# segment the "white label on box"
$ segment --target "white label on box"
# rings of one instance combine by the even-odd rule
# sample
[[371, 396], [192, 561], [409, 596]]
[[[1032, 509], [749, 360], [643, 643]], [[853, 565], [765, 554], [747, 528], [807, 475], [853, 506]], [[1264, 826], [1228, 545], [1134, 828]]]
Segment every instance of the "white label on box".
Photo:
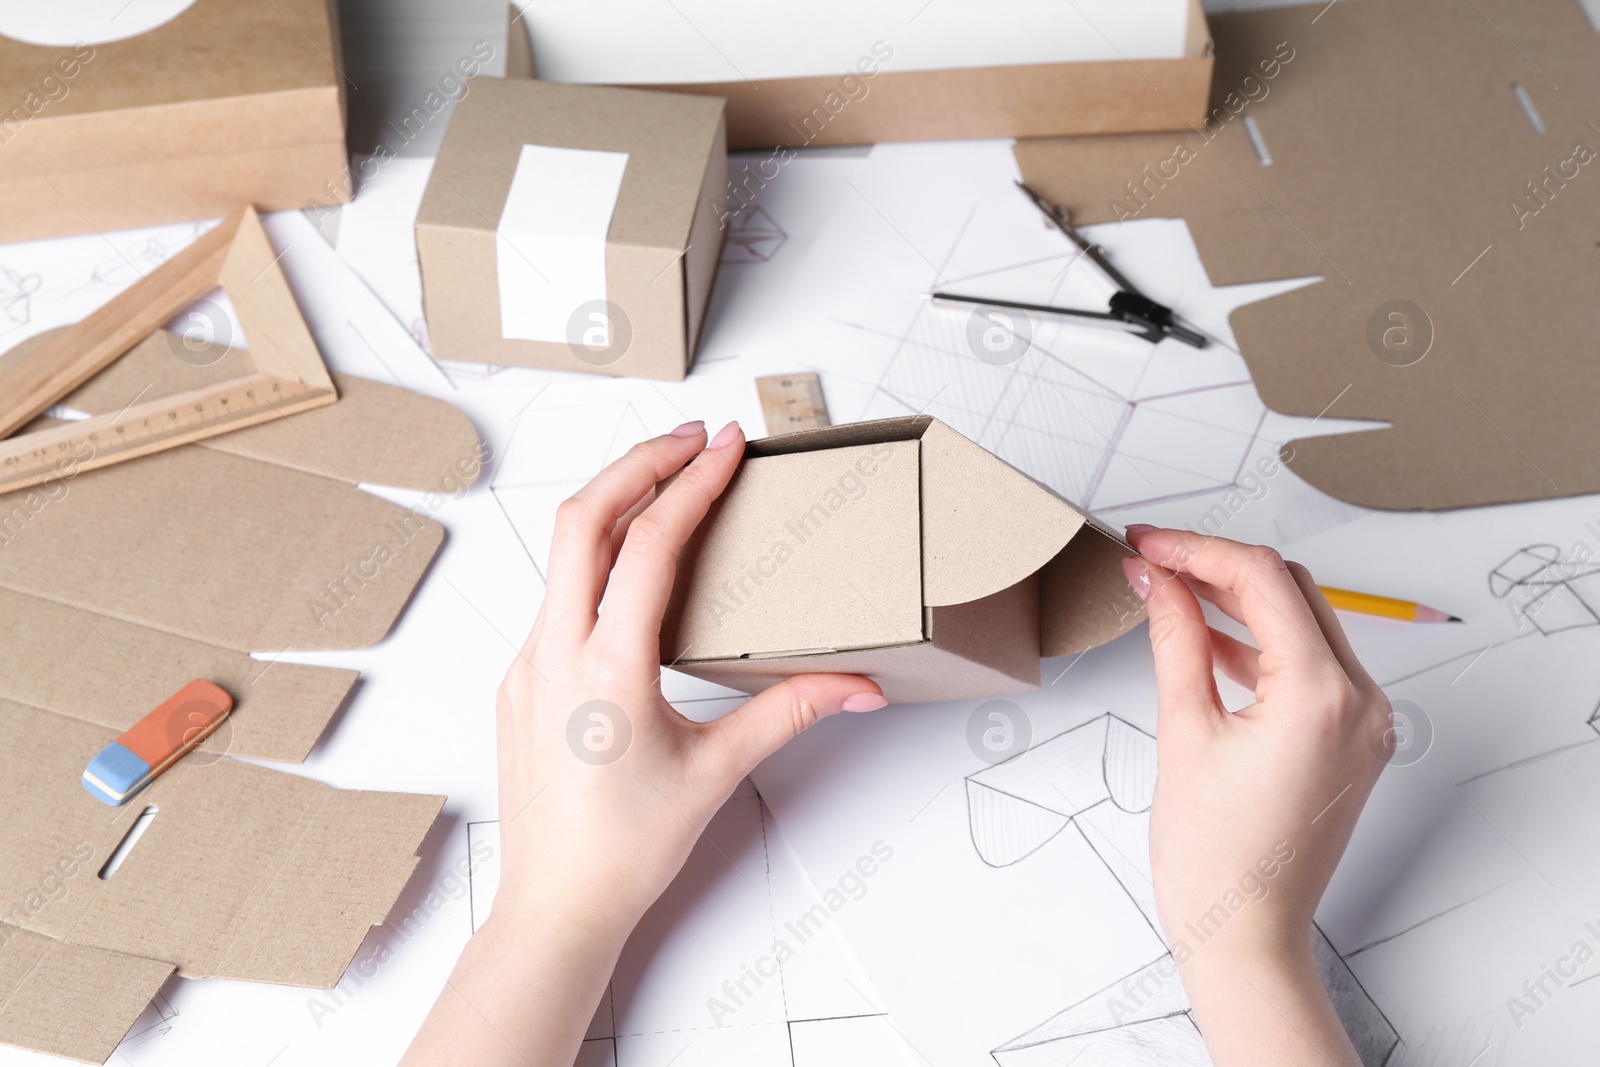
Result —
[[88, 0], [0, 0], [0, 35], [37, 45], [69, 47], [78, 44], [100, 44], [139, 35], [161, 26], [189, 8], [194, 0]]
[[508, 339], [581, 343], [601, 349], [609, 344], [607, 318], [602, 313], [594, 324], [585, 319], [572, 326], [583, 306], [606, 301], [606, 240], [629, 155], [624, 153], [530, 145], [523, 145], [497, 229], [497, 267], [502, 335]]

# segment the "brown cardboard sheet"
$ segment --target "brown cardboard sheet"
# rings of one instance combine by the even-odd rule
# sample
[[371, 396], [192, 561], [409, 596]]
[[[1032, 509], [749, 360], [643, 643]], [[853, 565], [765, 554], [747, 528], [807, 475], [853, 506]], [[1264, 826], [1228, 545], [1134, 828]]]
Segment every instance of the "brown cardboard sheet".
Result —
[[[347, 791], [225, 757], [302, 760], [356, 683], [356, 671], [275, 662], [284, 648], [342, 648], [372, 644], [390, 629], [443, 540], [438, 523], [357, 488], [369, 482], [454, 495], [477, 479], [485, 454], [469, 421], [449, 405], [382, 383], [338, 375], [339, 402], [263, 425], [0, 496], [0, 641], [8, 664], [0, 676], [0, 740], [15, 761], [0, 782], [8, 817], [0, 826], [0, 1042], [89, 1062], [104, 1062], [161, 983], [172, 973], [327, 987], [334, 985], [371, 927], [382, 922], [415, 866], [417, 849], [443, 803], [439, 797]], [[84, 791], [78, 779], [93, 754], [195, 676], [213, 679], [234, 697], [235, 710], [222, 728], [122, 808], [110, 809]], [[66, 398], [67, 407], [87, 413], [120, 408], [132, 395], [168, 393], [236, 374], [241, 354], [184, 348], [180, 339], [157, 333]], [[148, 807], [155, 815], [114, 874], [98, 877], [129, 829]], [[20, 345], [0, 360], [23, 358]]]
[[[76, 1058], [103, 1060], [140, 1011], [152, 985], [172, 970], [189, 977], [224, 977], [328, 988], [335, 984], [372, 926], [380, 924], [417, 863], [416, 851], [444, 798], [337, 790], [309, 779], [230, 760], [187, 759], [172, 767], [125, 807], [111, 811], [81, 788], [78, 778], [90, 758], [117, 735], [113, 730], [0, 699], [0, 740], [16, 761], [0, 783], [0, 801], [11, 815], [0, 827], [0, 900], [8, 903], [0, 942], [20, 931], [52, 939], [64, 949], [55, 963], [65, 988], [100, 985], [107, 952], [133, 982], [101, 1004], [83, 1004], [73, 1016], [0, 1018], [9, 1038]], [[152, 809], [154, 816], [111, 874], [103, 876], [108, 861], [140, 814]], [[38, 938], [0, 948], [0, 970], [21, 985], [26, 979], [7, 958], [39, 952]], [[40, 999], [37, 985], [25, 985], [32, 999]]]
[[[1039, 685], [1041, 655], [1062, 655], [1105, 643], [1143, 620], [1142, 605], [1127, 585], [1118, 561], [1132, 551], [1104, 534], [1073, 506], [942, 423], [925, 415], [805, 430], [751, 442], [733, 486], [682, 554], [663, 632], [662, 661], [689, 674], [751, 692], [797, 672], [852, 672], [870, 676], [897, 702], [944, 700], [1022, 691]], [[796, 515], [837, 485], [840, 458], [874, 462], [852, 495], [840, 494], [816, 551], [796, 535]], [[921, 585], [900, 601], [885, 594], [888, 574], [915, 575], [920, 563]], [[874, 589], [876, 621], [859, 615], [863, 587]], [[902, 462], [915, 463], [915, 493], [899, 488]], [[915, 628], [894, 621], [902, 609]], [[778, 545], [799, 544], [787, 554]]]
[[[1379, 509], [1442, 509], [1600, 492], [1600, 465], [1588, 435], [1600, 394], [1590, 350], [1600, 323], [1600, 262], [1595, 252], [1600, 200], [1600, 39], [1568, 0], [1481, 0], [1474, 11], [1445, 0], [1339, 2], [1214, 16], [1217, 64], [1211, 118], [1188, 133], [1018, 143], [1016, 153], [1025, 179], [1085, 223], [1166, 216], [1185, 218], [1214, 285], [1322, 275], [1323, 281], [1235, 310], [1231, 321], [1262, 398], [1273, 410], [1301, 416], [1383, 420], [1390, 428], [1302, 438], [1284, 447], [1285, 460], [1306, 480], [1340, 499]], [[1263, 166], [1242, 123], [1252, 117], [1272, 162]], [[1537, 118], [1525, 113], [1517, 94], [1525, 94]]]
[[8, 242], [220, 216], [244, 201], [268, 211], [348, 200], [344, 104], [338, 21], [329, 0], [198, 0], [163, 26], [119, 41], [73, 47], [38, 46], [0, 36], [0, 191], [0, 241]]
[[356, 670], [257, 660], [239, 652], [0, 588], [0, 645], [9, 664], [26, 665], [0, 671], [0, 697], [50, 710], [122, 733], [193, 678], [206, 678], [233, 696], [234, 712], [201, 747], [201, 752], [292, 762], [303, 761], [357, 681]]

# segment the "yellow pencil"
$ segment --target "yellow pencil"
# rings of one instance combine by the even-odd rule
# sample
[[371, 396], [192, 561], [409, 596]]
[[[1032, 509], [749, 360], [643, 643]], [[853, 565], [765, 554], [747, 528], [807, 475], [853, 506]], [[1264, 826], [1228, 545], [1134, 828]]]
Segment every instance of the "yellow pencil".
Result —
[[1464, 620], [1440, 610], [1405, 600], [1323, 586], [1318, 586], [1333, 608], [1407, 621], [1425, 623], [1438, 622], [1460, 622]]

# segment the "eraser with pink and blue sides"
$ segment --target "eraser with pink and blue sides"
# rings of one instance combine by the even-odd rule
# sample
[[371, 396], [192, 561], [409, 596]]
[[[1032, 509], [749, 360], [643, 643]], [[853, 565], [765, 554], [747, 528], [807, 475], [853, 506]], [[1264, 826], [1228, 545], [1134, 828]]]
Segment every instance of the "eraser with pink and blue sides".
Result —
[[214, 731], [231, 713], [233, 700], [224, 690], [207, 680], [193, 680], [99, 752], [88, 765], [81, 778], [86, 791], [108, 805], [116, 806], [124, 803]]

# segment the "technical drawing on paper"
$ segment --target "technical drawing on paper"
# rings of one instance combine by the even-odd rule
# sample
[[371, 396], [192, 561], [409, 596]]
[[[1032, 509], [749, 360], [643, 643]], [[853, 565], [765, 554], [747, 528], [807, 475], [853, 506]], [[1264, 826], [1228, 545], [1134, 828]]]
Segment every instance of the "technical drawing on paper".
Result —
[[788, 238], [788, 234], [766, 210], [758, 205], [752, 205], [733, 214], [730, 218], [721, 261], [723, 265], [770, 261]]
[[[911, 1065], [911, 1060], [870, 985], [833, 927], [817, 921], [814, 896], [753, 786], [747, 780], [714, 818], [667, 896], [683, 899], [681, 918], [672, 908], [652, 910], [630, 940], [588, 1030], [578, 1062], [581, 1067], [633, 1067], [670, 1062], [734, 1067], [820, 1067], [845, 1062]], [[488, 914], [500, 874], [499, 821], [468, 823], [468, 855], [489, 857], [469, 873], [472, 924], [475, 931]]]
[[30, 323], [32, 310], [31, 297], [39, 290], [42, 279], [38, 273], [23, 274], [0, 264], [0, 335]]
[[[1032, 747], [1007, 760], [965, 778], [971, 844], [988, 866], [999, 868], [1019, 863], [1068, 827], [1075, 827], [1127, 894], [1151, 928], [1160, 938], [1149, 860], [1149, 811], [1155, 786], [1156, 744], [1153, 737], [1109, 712]], [[1053, 1061], [1088, 1067], [1129, 1067], [1150, 1062], [1203, 1065], [1211, 1063], [1191, 1013], [1170, 951], [1108, 987], [999, 1045], [991, 1054], [1003, 1065], [1011, 1054], [1051, 1042]], [[1340, 1016], [1367, 1067], [1382, 1067], [1399, 1041], [1395, 1031], [1320, 929], [1313, 927], [1313, 954]], [[1173, 937], [1198, 944], [1216, 934], [1228, 916], [1199, 916]], [[1270, 893], [1270, 879], [1258, 882]]]

